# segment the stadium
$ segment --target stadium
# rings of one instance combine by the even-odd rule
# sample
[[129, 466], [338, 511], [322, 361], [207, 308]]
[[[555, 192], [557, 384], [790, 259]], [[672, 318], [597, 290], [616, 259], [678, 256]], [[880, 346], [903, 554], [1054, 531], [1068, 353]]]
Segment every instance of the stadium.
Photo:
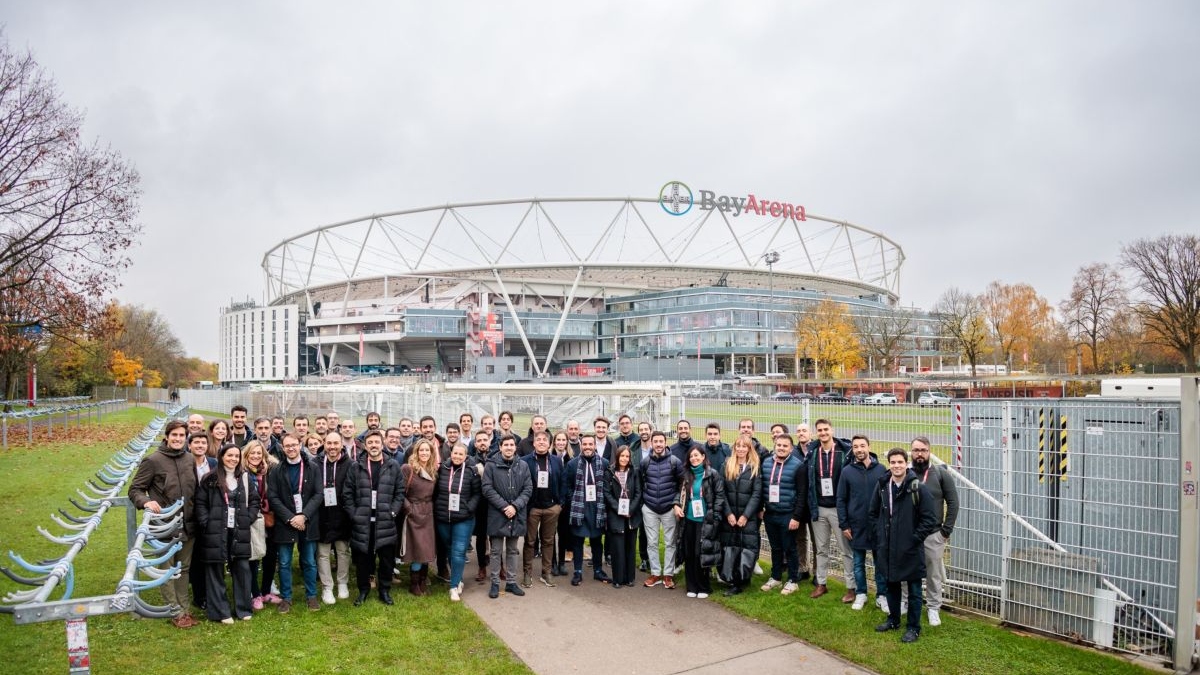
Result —
[[539, 198], [449, 204], [382, 213], [317, 227], [279, 242], [262, 257], [267, 307], [246, 303], [224, 309], [221, 321], [221, 381], [292, 381], [313, 374], [432, 372], [479, 381], [616, 375], [627, 379], [708, 378], [730, 373], [799, 373], [804, 358], [795, 353], [794, 325], [798, 313], [827, 297], [846, 303], [856, 313], [896, 306], [904, 250], [885, 235], [848, 222], [811, 213], [799, 204], [705, 188], [695, 192], [681, 182], [664, 184], [659, 197]]

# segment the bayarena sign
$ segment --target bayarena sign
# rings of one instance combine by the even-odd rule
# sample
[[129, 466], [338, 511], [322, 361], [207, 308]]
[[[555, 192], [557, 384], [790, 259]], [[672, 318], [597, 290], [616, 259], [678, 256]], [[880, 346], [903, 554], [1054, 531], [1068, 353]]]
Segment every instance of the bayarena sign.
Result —
[[[805, 206], [799, 204], [756, 197], [752, 192], [744, 196], [721, 195], [709, 190], [699, 190], [699, 208], [703, 211], [710, 211], [715, 208], [723, 213], [730, 213], [734, 218], [746, 213], [775, 218], [782, 217], [801, 221], [806, 220]], [[669, 181], [660, 188], [659, 201], [660, 205], [669, 215], [680, 216], [685, 215], [692, 209], [694, 202], [693, 192], [687, 184], [679, 181]]]

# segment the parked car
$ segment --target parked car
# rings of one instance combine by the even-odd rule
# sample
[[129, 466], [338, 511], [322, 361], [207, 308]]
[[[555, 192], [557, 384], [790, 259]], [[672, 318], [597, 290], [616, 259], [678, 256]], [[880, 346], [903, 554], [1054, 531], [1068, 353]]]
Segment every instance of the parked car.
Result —
[[771, 402], [785, 402], [790, 403], [795, 402], [798, 400], [791, 392], [775, 392], [769, 398]]
[[811, 400], [814, 398], [813, 395], [805, 392], [798, 392], [792, 394], [794, 401], [798, 402], [804, 400]]
[[820, 403], [837, 404], [849, 404], [849, 399], [845, 396], [835, 392], [824, 392], [816, 396], [815, 401]]
[[898, 400], [894, 394], [886, 393], [876, 393], [863, 399], [862, 403], [869, 405], [892, 405], [897, 404]]
[[759, 395], [753, 392], [741, 390], [734, 390], [729, 392], [729, 396], [728, 397], [731, 405], [744, 404], [749, 405], [751, 404], [759, 404]]
[[922, 407], [930, 406], [949, 405], [951, 401], [950, 396], [944, 393], [935, 391], [928, 391], [921, 394], [918, 399], [918, 404]]
[[852, 404], [861, 404], [869, 395], [861, 393], [856, 393], [849, 396], [849, 402]]

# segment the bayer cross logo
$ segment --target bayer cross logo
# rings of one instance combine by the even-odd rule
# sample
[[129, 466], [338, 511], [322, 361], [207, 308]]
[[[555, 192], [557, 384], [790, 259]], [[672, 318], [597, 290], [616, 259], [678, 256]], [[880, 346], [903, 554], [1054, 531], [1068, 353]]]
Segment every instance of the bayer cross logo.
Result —
[[689, 212], [693, 205], [693, 197], [692, 192], [686, 184], [678, 181], [670, 181], [661, 188], [659, 199], [660, 205], [669, 215], [681, 216]]

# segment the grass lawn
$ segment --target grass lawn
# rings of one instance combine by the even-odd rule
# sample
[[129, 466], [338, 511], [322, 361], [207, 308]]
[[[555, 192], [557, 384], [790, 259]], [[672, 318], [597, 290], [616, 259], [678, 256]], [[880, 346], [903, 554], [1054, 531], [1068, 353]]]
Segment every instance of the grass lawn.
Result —
[[813, 588], [809, 582], [802, 583], [798, 593], [789, 597], [761, 592], [758, 588], [765, 580], [766, 576], [757, 578], [745, 593], [728, 599], [718, 592], [711, 597], [733, 611], [766, 624], [884, 675], [951, 674], [1006, 675], [1040, 673], [1092, 675], [1105, 674], [1145, 675], [1164, 670], [1151, 670], [1117, 657], [1035, 636], [1020, 635], [977, 618], [966, 619], [942, 611], [942, 626], [934, 628], [925, 624], [923, 615], [921, 637], [915, 645], [904, 645], [899, 640], [903, 630], [879, 634], [873, 628], [886, 618], [872, 603], [858, 613], [839, 601], [846, 588], [834, 580], [829, 581], [829, 594], [815, 601], [807, 597]]
[[[530, 672], [466, 606], [448, 601], [444, 586], [433, 585], [436, 594], [422, 599], [411, 596], [396, 584], [395, 607], [386, 608], [373, 598], [365, 607], [353, 608], [347, 600], [311, 613], [301, 603], [287, 616], [265, 609], [251, 621], [229, 626], [206, 622], [190, 630], [177, 630], [165, 620], [142, 620], [130, 614], [95, 617], [88, 622], [93, 672], [282, 673], [304, 672], [347, 673], [399, 672], [505, 674]], [[47, 515], [61, 506], [76, 514], [66, 501], [108, 458], [157, 414], [150, 408], [134, 408], [105, 418], [103, 425], [72, 429], [68, 441], [0, 452], [5, 489], [0, 492], [0, 551], [12, 550], [30, 560], [60, 555], [65, 548], [47, 541], [34, 531], [38, 524], [60, 533]], [[60, 673], [66, 670], [65, 630], [62, 622], [16, 626], [10, 617], [0, 615], [0, 653], [5, 659], [5, 673]], [[77, 556], [75, 597], [111, 594], [124, 568], [125, 540], [123, 511], [110, 512], [88, 546]], [[0, 583], [2, 593], [24, 588], [4, 578]], [[147, 591], [146, 598], [156, 605], [160, 600], [157, 591]], [[294, 596], [304, 598], [301, 584]]]

